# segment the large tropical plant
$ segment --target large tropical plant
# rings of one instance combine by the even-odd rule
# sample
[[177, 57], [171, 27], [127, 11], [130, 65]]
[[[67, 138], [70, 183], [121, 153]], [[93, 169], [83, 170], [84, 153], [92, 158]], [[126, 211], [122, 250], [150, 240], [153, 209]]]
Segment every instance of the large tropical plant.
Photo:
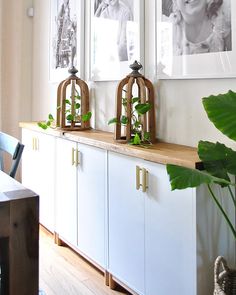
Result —
[[[207, 141], [200, 141], [198, 145], [198, 153], [199, 157], [203, 163], [204, 170], [200, 170], [187, 168], [169, 164], [167, 165], [167, 169], [170, 179], [172, 190], [179, 189], [183, 189], [191, 187], [197, 187], [202, 184], [206, 184], [211, 196], [225, 219], [235, 239], [236, 239], [236, 229], [226, 210], [222, 205], [212, 188], [213, 184], [219, 185], [228, 189], [233, 206], [236, 208], [236, 200], [231, 187], [235, 187], [235, 183], [231, 181], [232, 177], [230, 175], [236, 176], [236, 152], [223, 144], [218, 142], [214, 143]], [[210, 121], [214, 124], [216, 128], [231, 139], [236, 141], [236, 92], [230, 91], [227, 93], [215, 96], [211, 95], [211, 96], [202, 98], [203, 105]]]

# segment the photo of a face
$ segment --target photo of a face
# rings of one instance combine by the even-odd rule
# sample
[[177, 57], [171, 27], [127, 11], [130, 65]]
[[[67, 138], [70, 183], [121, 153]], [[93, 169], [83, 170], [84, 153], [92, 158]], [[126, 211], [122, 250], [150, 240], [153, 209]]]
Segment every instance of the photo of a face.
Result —
[[181, 13], [184, 14], [191, 16], [197, 15], [198, 13], [203, 12], [206, 10], [207, 1], [205, 0], [176, 0], [176, 4]]
[[168, 35], [168, 40], [172, 40], [168, 47], [173, 47], [173, 56], [186, 55], [201, 54], [215, 52], [232, 51], [231, 12], [231, 0], [162, 0], [162, 17], [163, 23], [169, 24], [169, 30], [165, 30]]

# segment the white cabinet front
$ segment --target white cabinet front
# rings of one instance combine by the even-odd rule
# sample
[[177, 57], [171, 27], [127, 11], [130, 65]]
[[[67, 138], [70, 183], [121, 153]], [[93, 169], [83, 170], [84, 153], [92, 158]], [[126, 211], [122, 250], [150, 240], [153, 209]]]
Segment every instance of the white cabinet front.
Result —
[[52, 232], [54, 232], [54, 211], [55, 183], [55, 137], [45, 134], [25, 129], [22, 129], [22, 141], [25, 146], [24, 151], [22, 155], [22, 182], [24, 186], [29, 188], [36, 192], [39, 196], [40, 216], [40, 223]]
[[158, 164], [110, 152], [109, 159], [109, 269], [113, 276], [124, 283], [139, 294], [154, 295], [164, 295], [173, 293], [173, 285], [176, 294], [187, 295], [195, 295], [196, 287], [196, 254], [195, 201], [195, 190], [188, 190], [171, 192], [165, 166]]
[[166, 166], [145, 161], [144, 160], [143, 165], [148, 172], [148, 188], [145, 194], [145, 265], [146, 295], [164, 295], [173, 293], [184, 295], [196, 295], [196, 238], [195, 189], [191, 189], [171, 191], [169, 180], [166, 171]]
[[105, 267], [105, 220], [106, 212], [105, 208], [106, 204], [106, 164], [107, 152], [101, 149], [82, 144], [79, 144], [67, 139], [57, 138], [57, 146], [56, 181], [56, 230], [60, 238], [79, 250], [80, 252], [103, 268]]
[[144, 197], [141, 191], [136, 190], [136, 167], [138, 164], [137, 159], [110, 152], [109, 151], [108, 168], [109, 174], [108, 174], [109, 212], [109, 270], [113, 276], [120, 280], [139, 294], [144, 294], [144, 254], [145, 250], [144, 237]]
[[77, 161], [76, 149], [77, 145], [75, 142], [59, 138], [57, 138], [56, 141], [56, 202], [56, 231], [59, 235], [59, 237], [67, 242], [72, 245], [77, 246], [77, 208], [78, 204], [77, 195], [77, 166], [76, 159]]
[[106, 202], [106, 174], [107, 152], [99, 148], [89, 146], [81, 144], [78, 144], [79, 156], [80, 162], [78, 166], [78, 241], [78, 248], [90, 258], [104, 268], [105, 266], [105, 224], [106, 208], [105, 210]]

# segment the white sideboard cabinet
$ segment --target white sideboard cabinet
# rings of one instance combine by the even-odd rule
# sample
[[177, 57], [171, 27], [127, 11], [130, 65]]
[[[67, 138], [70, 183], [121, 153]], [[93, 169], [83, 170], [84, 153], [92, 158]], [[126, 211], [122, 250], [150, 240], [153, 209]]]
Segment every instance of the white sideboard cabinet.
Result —
[[54, 232], [55, 220], [54, 210], [55, 206], [55, 137], [41, 132], [34, 131], [27, 129], [23, 128], [22, 133], [22, 141], [25, 146], [24, 151], [22, 155], [22, 182], [24, 186], [29, 188], [36, 192], [39, 196], [40, 200], [39, 202], [40, 206], [40, 223], [52, 232]]
[[[214, 261], [218, 255], [224, 256], [231, 265], [235, 266], [235, 242], [225, 222], [207, 191], [206, 186], [197, 188], [171, 191], [165, 163], [176, 164], [192, 168], [199, 167], [200, 163], [195, 148], [165, 143], [156, 143], [149, 149], [139, 148], [114, 142], [112, 134], [94, 130], [79, 132], [63, 132], [59, 130], [41, 130], [33, 123], [22, 123], [22, 139], [25, 146], [22, 169], [23, 184], [38, 193], [40, 197], [40, 222], [55, 234], [55, 240], [65, 242], [105, 272], [106, 283], [112, 290], [118, 282], [134, 294], [145, 295], [165, 295], [173, 293], [177, 295], [208, 295], [213, 293], [213, 273]], [[226, 198], [228, 191], [215, 187], [219, 200], [230, 210], [231, 220], [235, 220], [235, 213], [230, 198]]]

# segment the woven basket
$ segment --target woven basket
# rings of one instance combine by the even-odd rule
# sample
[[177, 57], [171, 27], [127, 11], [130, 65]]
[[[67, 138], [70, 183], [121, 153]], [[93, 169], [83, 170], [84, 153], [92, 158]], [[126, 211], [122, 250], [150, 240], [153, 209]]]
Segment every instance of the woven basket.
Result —
[[214, 285], [215, 283], [214, 290], [214, 295], [236, 295], [236, 270], [233, 270], [228, 267], [226, 262], [224, 258], [220, 256], [216, 259], [215, 263], [214, 272]]

